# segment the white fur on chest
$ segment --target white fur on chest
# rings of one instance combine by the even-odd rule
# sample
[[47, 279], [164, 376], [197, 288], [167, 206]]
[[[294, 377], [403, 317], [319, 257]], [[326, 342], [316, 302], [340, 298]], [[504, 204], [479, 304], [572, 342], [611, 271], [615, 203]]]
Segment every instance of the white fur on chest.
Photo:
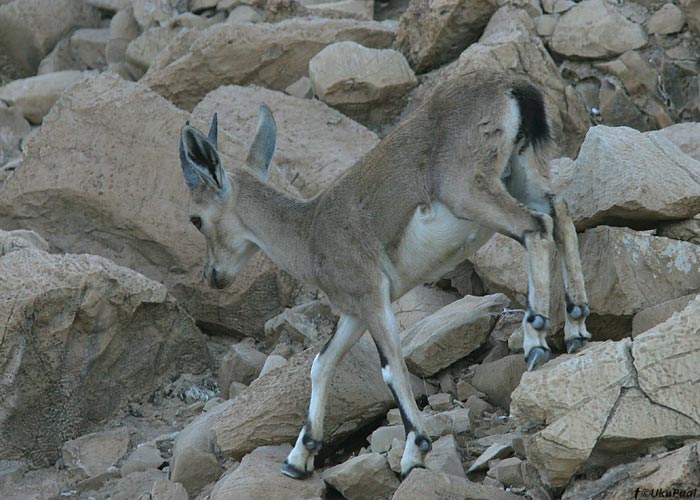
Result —
[[394, 277], [392, 287], [400, 295], [419, 284], [438, 279], [472, 254], [487, 241], [492, 232], [476, 223], [456, 218], [446, 205], [438, 201], [434, 201], [429, 205], [422, 205], [417, 208], [409, 223], [406, 227], [393, 255], [390, 257], [393, 265]]

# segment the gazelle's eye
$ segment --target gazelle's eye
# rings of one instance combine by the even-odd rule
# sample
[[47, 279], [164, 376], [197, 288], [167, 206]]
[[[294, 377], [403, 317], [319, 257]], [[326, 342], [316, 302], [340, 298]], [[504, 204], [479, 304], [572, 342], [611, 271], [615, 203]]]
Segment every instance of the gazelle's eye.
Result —
[[200, 230], [202, 225], [202, 221], [200, 217], [196, 216], [192, 216], [191, 218], [190, 216], [190, 222], [199, 230]]

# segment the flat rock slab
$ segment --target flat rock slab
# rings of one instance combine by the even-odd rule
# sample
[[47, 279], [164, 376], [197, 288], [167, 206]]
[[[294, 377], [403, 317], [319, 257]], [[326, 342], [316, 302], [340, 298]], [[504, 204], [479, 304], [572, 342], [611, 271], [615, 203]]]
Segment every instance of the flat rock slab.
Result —
[[232, 473], [227, 475], [217, 483], [211, 494], [211, 500], [287, 500], [291, 499], [300, 500], [311, 500], [323, 497], [326, 488], [324, 483], [316, 473], [308, 479], [302, 480], [292, 479], [280, 473], [280, 468], [285, 458], [291, 449], [291, 446], [265, 446], [257, 449], [243, 458], [238, 468]]
[[78, 468], [83, 470], [88, 477], [97, 475], [106, 472], [108, 468], [116, 464], [126, 453], [130, 441], [128, 429], [125, 427], [110, 431], [100, 432], [85, 435], [65, 443], [62, 449], [62, 457], [66, 466], [70, 468]]

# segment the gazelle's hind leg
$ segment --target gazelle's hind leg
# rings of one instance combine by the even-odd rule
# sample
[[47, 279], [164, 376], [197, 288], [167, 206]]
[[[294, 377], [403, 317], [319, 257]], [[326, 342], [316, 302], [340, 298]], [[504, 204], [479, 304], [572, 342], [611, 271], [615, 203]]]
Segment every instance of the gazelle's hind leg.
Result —
[[564, 280], [566, 313], [564, 330], [567, 352], [571, 353], [577, 351], [591, 338], [591, 334], [586, 330], [585, 320], [590, 314], [582, 270], [577, 237], [574, 225], [568, 211], [565, 201], [557, 196], [552, 196], [552, 203], [554, 221], [555, 241], [560, 250], [562, 263], [562, 272]]
[[335, 369], [343, 357], [362, 335], [366, 329], [365, 324], [354, 317], [343, 315], [340, 319], [336, 332], [319, 353], [314, 360], [311, 371], [312, 392], [307, 421], [301, 431], [294, 447], [288, 456], [281, 470], [283, 474], [296, 479], [302, 479], [310, 476], [314, 469], [314, 458], [321, 446], [323, 435], [323, 427], [329, 387], [333, 377]]

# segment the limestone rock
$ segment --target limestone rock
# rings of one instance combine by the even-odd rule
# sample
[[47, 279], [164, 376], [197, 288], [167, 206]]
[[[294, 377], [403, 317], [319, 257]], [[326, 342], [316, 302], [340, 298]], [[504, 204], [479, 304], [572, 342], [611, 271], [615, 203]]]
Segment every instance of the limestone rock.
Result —
[[247, 5], [239, 5], [231, 11], [227, 19], [227, 23], [237, 24], [252, 23], [263, 22], [263, 17], [254, 7]]
[[14, 81], [5, 86], [0, 88], [0, 99], [6, 101], [20, 109], [27, 120], [33, 124], [41, 124], [44, 117], [63, 93], [72, 87], [84, 78], [85, 74], [80, 71], [63, 71], [61, 72], [51, 73]]
[[467, 472], [469, 473], [487, 468], [490, 461], [496, 459], [505, 458], [513, 454], [512, 443], [498, 442], [492, 444], [476, 459], [471, 464]]
[[106, 483], [100, 490], [106, 497], [112, 500], [144, 500], [149, 497], [151, 491], [155, 483], [167, 479], [166, 474], [158, 470], [150, 470], [143, 472], [136, 472], [126, 477], [113, 479]]
[[70, 45], [76, 59], [89, 69], [96, 69], [104, 67], [107, 63], [105, 54], [107, 44], [110, 39], [110, 29], [88, 28], [83, 28], [74, 32], [70, 39]]
[[161, 467], [165, 461], [161, 456], [160, 452], [154, 444], [142, 443], [134, 450], [121, 467], [121, 472], [122, 476], [126, 476], [134, 472], [144, 471], [152, 469], [157, 469]]
[[222, 389], [222, 397], [229, 398], [227, 388], [234, 382], [248, 384], [258, 377], [262, 368], [265, 363], [266, 356], [255, 348], [245, 343], [240, 343], [232, 346], [223, 358], [221, 364], [219, 374], [219, 385]]
[[461, 463], [461, 458], [455, 438], [452, 434], [441, 437], [432, 443], [432, 449], [426, 458], [425, 464], [427, 468], [433, 471], [439, 472], [463, 478], [467, 478]]
[[380, 125], [386, 122], [388, 116], [396, 115], [403, 109], [406, 93], [417, 84], [415, 76], [401, 53], [391, 49], [371, 49], [349, 40], [328, 45], [309, 61], [309, 74], [315, 95], [321, 100], [352, 118], [366, 125]]
[[395, 34], [390, 24], [368, 21], [305, 19], [292, 19], [276, 24], [217, 24], [203, 31], [194, 38], [187, 53], [168, 64], [161, 65], [156, 62], [144, 77], [143, 82], [181, 108], [192, 109], [200, 99], [210, 91], [223, 85], [238, 84], [256, 84], [271, 89], [282, 90], [306, 74], [309, 60], [325, 46], [340, 40], [351, 40], [373, 48], [384, 48], [390, 45]]
[[432, 409], [436, 411], [440, 411], [449, 410], [452, 406], [452, 398], [451, 394], [445, 393], [438, 393], [428, 397], [428, 403]]
[[[318, 101], [301, 99], [255, 86], [243, 87], [229, 86], [220, 88], [210, 93], [198, 104], [193, 113], [194, 117], [202, 123], [208, 122], [214, 112], [218, 113], [220, 127], [241, 138], [253, 138], [256, 126], [258, 109], [261, 103], [267, 104], [273, 112], [277, 126], [277, 147], [273, 162], [284, 177], [305, 197], [311, 197], [327, 186], [375, 146], [380, 141], [374, 133]], [[242, 159], [247, 151], [240, 143], [238, 157]]]
[[24, 117], [22, 111], [18, 106], [6, 107], [0, 104], [0, 167], [21, 154], [20, 148], [22, 139], [29, 134], [31, 127]]
[[404, 342], [411, 340], [406, 338], [409, 329], [425, 318], [436, 312], [442, 308], [454, 302], [460, 298], [458, 294], [445, 291], [438, 288], [423, 286], [419, 286], [409, 291], [392, 304], [392, 308]]
[[695, 293], [666, 301], [647, 308], [640, 311], [633, 317], [632, 326], [632, 338], [668, 320], [674, 313], [679, 312], [686, 308], [690, 302], [699, 295]]
[[148, 69], [153, 63], [161, 52], [177, 37], [180, 32], [187, 28], [179, 26], [154, 26], [143, 32], [129, 43], [125, 51], [125, 59], [133, 73], [140, 78]]
[[100, 21], [100, 14], [97, 9], [85, 3], [72, 0], [21, 0], [0, 6], [0, 55], [0, 74], [11, 75], [16, 79], [34, 75], [42, 58], [52, 50], [56, 43], [74, 28], [81, 27], [97, 27]]
[[130, 0], [133, 8], [134, 16], [140, 28], [145, 30], [154, 25], [158, 25], [163, 24], [179, 13], [184, 12], [187, 3], [180, 0]]
[[89, 477], [106, 472], [108, 468], [114, 465], [126, 454], [130, 439], [127, 427], [122, 427], [112, 431], [99, 432], [85, 435], [65, 443], [62, 449], [62, 457], [65, 464], [68, 468], [79, 468]]
[[647, 37], [642, 27], [625, 17], [617, 6], [603, 0], [584, 0], [563, 14], [556, 26], [555, 31], [550, 42], [550, 46], [553, 51], [565, 57], [590, 58], [609, 58], [630, 50], [641, 48], [647, 43]]
[[490, 0], [445, 0], [438, 2], [431, 2], [427, 0], [412, 0], [406, 10], [402, 15], [395, 46], [402, 51], [415, 71], [421, 73], [439, 66], [455, 58], [481, 35], [491, 16], [497, 9], [497, 2]]
[[380, 498], [385, 499], [390, 497], [399, 485], [399, 480], [390, 468], [386, 458], [378, 453], [369, 453], [354, 457], [343, 463], [325, 470], [322, 475], [323, 479], [337, 490], [348, 500], [374, 500]]
[[417, 323], [407, 332], [403, 342], [403, 351], [408, 367], [415, 373], [422, 376], [430, 376], [467, 355], [480, 346], [488, 335], [495, 322], [495, 315], [510, 303], [505, 295], [497, 294], [485, 297], [466, 297], [447, 306]]
[[171, 482], [167, 480], [160, 480], [155, 482], [151, 491], [151, 500], [189, 500], [188, 494], [184, 487], [180, 484]]
[[415, 469], [400, 485], [391, 500], [424, 500], [428, 499], [453, 500], [477, 499], [482, 500], [519, 500], [520, 496], [494, 487], [468, 481], [462, 478], [455, 476], [423, 469]]
[[133, 16], [133, 11], [128, 9], [124, 9], [115, 14], [110, 21], [109, 34], [109, 38], [105, 50], [105, 56], [108, 63], [121, 63], [125, 61], [126, 53], [127, 48], [130, 42], [139, 36], [140, 30]]
[[273, 354], [267, 357], [258, 377], [260, 378], [275, 370], [282, 367], [286, 365], [287, 361], [284, 357], [277, 355]]
[[521, 354], [514, 354], [493, 362], [480, 364], [476, 368], [471, 383], [476, 389], [486, 394], [489, 401], [496, 405], [508, 409], [511, 399], [511, 394], [519, 384], [522, 376], [526, 369], [525, 361]]
[[619, 462], [622, 457], [646, 452], [650, 444], [700, 436], [700, 415], [694, 403], [700, 396], [698, 386], [693, 381], [698, 379], [700, 316], [700, 298], [696, 298], [681, 312], [636, 338], [592, 345], [576, 355], [563, 355], [534, 372], [527, 372], [514, 393], [511, 416], [521, 429], [543, 428], [525, 440], [528, 461], [537, 467], [543, 480], [552, 487], [566, 484], [573, 475], [586, 469], [589, 460], [602, 465]]
[[211, 411], [203, 413], [178, 434], [173, 447], [173, 454], [170, 464], [170, 480], [183, 485], [191, 497], [196, 497], [205, 485], [218, 479], [223, 471], [217, 457], [217, 445], [211, 429], [213, 424], [226, 410], [232, 406], [232, 400], [215, 406]]
[[596, 126], [589, 130], [578, 157], [575, 162], [558, 162], [556, 172], [555, 189], [569, 204], [572, 215], [578, 230], [607, 222], [624, 223], [634, 227], [651, 228], [656, 226], [656, 221], [671, 219], [688, 219], [700, 211], [700, 163], [687, 156], [671, 143], [654, 134], [644, 134], [626, 127], [615, 127]]
[[[213, 426], [217, 442], [223, 452], [237, 459], [259, 446], [275, 444], [294, 441], [307, 414], [310, 395], [310, 382], [309, 375], [312, 361], [317, 349], [310, 349], [290, 358], [285, 366], [268, 376], [256, 380], [236, 398], [235, 404], [226, 410]], [[392, 396], [381, 378], [378, 355], [372, 342], [368, 338], [364, 338], [351, 349], [338, 366], [330, 392], [324, 427], [324, 441], [334, 441], [348, 435], [372, 419], [384, 414], [394, 404]]]
[[654, 136], [660, 136], [668, 140], [677, 146], [682, 151], [694, 159], [700, 162], [700, 123], [678, 123], [650, 133], [647, 135]]
[[210, 495], [211, 500], [226, 500], [235, 499], [258, 500], [287, 500], [291, 498], [301, 500], [313, 500], [324, 496], [325, 484], [316, 473], [309, 478], [302, 481], [292, 479], [280, 473], [281, 465], [291, 449], [289, 445], [275, 447], [267, 446], [258, 448], [243, 458], [240, 465], [236, 470], [219, 481]]
[[69, 38], [64, 38], [57, 43], [52, 51], [45, 57], [41, 61], [37, 70], [37, 75], [43, 75], [62, 71], [79, 70], [84, 70], [85, 66], [77, 58], [71, 46], [71, 42]]
[[470, 429], [470, 422], [468, 412], [466, 409], [459, 407], [443, 412], [431, 413], [427, 414], [424, 412], [423, 417], [426, 431], [432, 439], [449, 434], [457, 434], [465, 432]]
[[11, 252], [27, 248], [32, 248], [48, 252], [49, 250], [49, 244], [39, 235], [33, 231], [22, 230], [8, 231], [0, 230], [0, 257]]
[[682, 10], [672, 3], [666, 3], [650, 18], [647, 24], [647, 29], [650, 34], [655, 34], [666, 35], [680, 32], [685, 23], [685, 19]]
[[490, 468], [488, 474], [504, 485], [511, 487], [522, 487], [526, 485], [522, 469], [523, 461], [515, 456], [502, 460], [492, 468]]
[[700, 1], [696, 0], [681, 0], [680, 4], [687, 19], [688, 24], [691, 29], [696, 33], [700, 33]]
[[377, 428], [372, 433], [369, 439], [372, 452], [377, 453], [386, 453], [392, 446], [392, 442], [396, 439], [405, 440], [405, 430], [403, 425], [390, 425]]
[[100, 257], [88, 255], [53, 255], [31, 248], [22, 248], [0, 257], [0, 323], [5, 326], [0, 358], [0, 397], [5, 403], [0, 413], [0, 447], [7, 458], [24, 457], [39, 465], [55, 461], [63, 442], [94, 429], [97, 422], [108, 418], [127, 401], [150, 395], [158, 386], [175, 373], [200, 373], [209, 365], [209, 356], [204, 339], [191, 318], [175, 301], [163, 285]]
[[663, 223], [659, 224], [656, 235], [668, 238], [682, 241], [686, 241], [700, 245], [700, 218], [689, 219], [684, 221]]
[[[259, 254], [253, 257], [227, 290], [213, 290], [200, 279], [206, 251], [204, 239], [188, 221], [190, 196], [183, 180], [178, 158], [177, 143], [181, 126], [191, 117], [142, 85], [105, 74], [82, 81], [62, 98], [32, 141], [20, 169], [0, 188], [0, 226], [10, 229], [22, 227], [37, 230], [59, 251], [76, 253], [87, 252], [104, 256], [164, 283], [207, 330], [231, 334], [262, 335], [265, 320], [281, 311], [292, 291], [292, 280]], [[226, 151], [243, 152], [242, 146], [225, 133], [225, 125], [220, 128], [219, 142], [225, 166], [234, 163]], [[192, 123], [201, 128], [209, 126], [210, 114], [204, 123], [194, 119]], [[277, 183], [277, 177], [273, 172], [270, 182]]]

